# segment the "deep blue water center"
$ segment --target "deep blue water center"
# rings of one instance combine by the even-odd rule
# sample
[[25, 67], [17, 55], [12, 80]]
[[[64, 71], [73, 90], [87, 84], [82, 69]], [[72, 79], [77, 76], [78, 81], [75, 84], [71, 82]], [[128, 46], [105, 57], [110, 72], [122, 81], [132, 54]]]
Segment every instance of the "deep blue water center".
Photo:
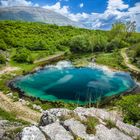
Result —
[[113, 72], [105, 70], [101, 68], [95, 67], [88, 67], [76, 68], [72, 66], [69, 62], [59, 62], [57, 65], [47, 66], [42, 70], [40, 70], [32, 74], [27, 75], [19, 79], [14, 82], [14, 86], [22, 91], [24, 91], [27, 95], [35, 97], [38, 97], [43, 100], [52, 101], [60, 101], [77, 103], [84, 104], [90, 101], [95, 102], [103, 97], [110, 96], [118, 94], [120, 94], [129, 90], [133, 89], [136, 84], [135, 83], [132, 79], [129, 73], [121, 72]]

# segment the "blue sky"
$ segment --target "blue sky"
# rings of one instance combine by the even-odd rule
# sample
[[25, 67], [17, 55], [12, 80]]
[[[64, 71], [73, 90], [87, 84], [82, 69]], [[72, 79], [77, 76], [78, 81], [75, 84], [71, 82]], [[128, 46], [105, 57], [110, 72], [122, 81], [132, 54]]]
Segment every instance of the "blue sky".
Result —
[[107, 30], [111, 28], [112, 23], [116, 22], [117, 21], [121, 21], [125, 22], [130, 20], [132, 21], [136, 21], [137, 27], [137, 31], [140, 31], [140, 0], [0, 0], [1, 4], [1, 6], [37, 6], [55, 11], [69, 18], [74, 21], [83, 23], [86, 27], [94, 29], [100, 29]]

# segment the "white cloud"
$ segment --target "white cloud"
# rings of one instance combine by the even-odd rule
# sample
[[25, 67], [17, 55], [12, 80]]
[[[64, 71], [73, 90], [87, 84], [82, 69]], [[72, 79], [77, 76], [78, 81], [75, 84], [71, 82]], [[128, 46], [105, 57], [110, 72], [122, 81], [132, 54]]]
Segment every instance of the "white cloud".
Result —
[[0, 0], [1, 6], [4, 7], [18, 6], [33, 6], [33, 3], [31, 1], [23, 0]]
[[[140, 28], [140, 3], [136, 3], [134, 7], [129, 7], [129, 5], [124, 3], [123, 0], [108, 0], [107, 6], [106, 10], [102, 13], [98, 13], [92, 12], [94, 13], [89, 14], [82, 12], [84, 13], [77, 13], [75, 14], [71, 12], [69, 6], [61, 6], [61, 3], [59, 2], [51, 6], [46, 5], [46, 6], [43, 7], [51, 10], [55, 10], [54, 11], [59, 13], [69, 18], [74, 21], [78, 21], [83, 23], [85, 25], [90, 28], [96, 29], [100, 29], [106, 26], [106, 29], [110, 28], [110, 27], [113, 22], [120, 21], [127, 21], [129, 20], [136, 21], [137, 25], [137, 28]], [[79, 6], [81, 7], [84, 6], [82, 2]]]
[[80, 3], [79, 7], [82, 8], [84, 7], [84, 4], [82, 3]]
[[[112, 23], [118, 21], [126, 21], [130, 20], [132, 21], [136, 21], [137, 25], [137, 29], [140, 29], [140, 2], [136, 3], [133, 7], [129, 7], [129, 5], [124, 3], [123, 0], [108, 0], [107, 6], [106, 10], [102, 13], [98, 13], [92, 12], [91, 14], [85, 13], [77, 13], [75, 14], [70, 11], [70, 7], [68, 6], [62, 6], [60, 1], [63, 1], [61, 0], [58, 1], [60, 2], [58, 2], [53, 5], [46, 5], [42, 7], [48, 9], [49, 9], [59, 13], [65, 16], [74, 21], [82, 22], [85, 25], [90, 28], [97, 29], [108, 29], [110, 28]], [[39, 6], [38, 4], [34, 4], [30, 1], [24, 0], [0, 0], [1, 6]], [[85, 5], [82, 3], [78, 6], [82, 8]], [[68, 0], [63, 0], [64, 1], [70, 1]]]
[[52, 10], [66, 16], [68, 13], [69, 15], [69, 6], [63, 6], [62, 8], [60, 2], [57, 2], [57, 3], [51, 6], [47, 5], [46, 5], [42, 7], [50, 10]]
[[114, 10], [123, 10], [128, 8], [130, 6], [127, 4], [123, 4], [125, 3], [121, 0], [108, 0], [108, 3], [107, 10], [113, 11]]

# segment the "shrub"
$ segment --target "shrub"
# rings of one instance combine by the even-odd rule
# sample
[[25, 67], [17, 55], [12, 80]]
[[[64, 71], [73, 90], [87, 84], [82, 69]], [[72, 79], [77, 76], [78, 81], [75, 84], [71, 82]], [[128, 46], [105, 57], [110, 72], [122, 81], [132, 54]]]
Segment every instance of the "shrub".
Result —
[[0, 38], [0, 50], [4, 50], [4, 52], [7, 48], [7, 45], [2, 38], [1, 40]]
[[113, 121], [109, 119], [109, 120], [104, 121], [106, 122], [106, 126], [111, 129], [112, 128], [116, 127], [116, 125]]
[[99, 120], [97, 118], [93, 117], [87, 117], [87, 119], [84, 123], [87, 127], [87, 133], [90, 134], [95, 134], [96, 132], [95, 126], [99, 123]]
[[117, 106], [119, 106], [119, 107], [122, 111], [124, 115], [124, 122], [129, 123], [135, 125], [140, 119], [140, 106], [139, 108], [140, 102], [140, 94], [136, 94], [138, 95], [130, 95], [122, 97], [122, 99], [116, 102]]
[[25, 48], [20, 48], [18, 49], [17, 49], [16, 53], [13, 57], [14, 60], [19, 63], [33, 63], [33, 59], [31, 54], [29, 50]]
[[2, 54], [0, 54], [0, 64], [5, 64], [6, 62], [6, 57]]

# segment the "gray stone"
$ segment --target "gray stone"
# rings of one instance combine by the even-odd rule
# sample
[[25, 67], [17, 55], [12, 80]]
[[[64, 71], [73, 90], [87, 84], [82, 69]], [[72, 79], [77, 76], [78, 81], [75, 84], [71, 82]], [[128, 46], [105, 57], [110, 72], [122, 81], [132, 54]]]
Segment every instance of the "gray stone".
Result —
[[56, 116], [52, 114], [48, 111], [44, 111], [42, 116], [41, 117], [40, 121], [40, 125], [43, 126], [56, 122], [58, 119]]
[[96, 137], [101, 140], [134, 140], [132, 138], [124, 134], [117, 129], [115, 128], [109, 129], [103, 125], [101, 124], [99, 125], [97, 125], [96, 128]]
[[115, 114], [108, 112], [107, 111], [103, 109], [98, 109], [93, 107], [91, 108], [87, 108], [79, 107], [75, 109], [74, 112], [76, 113], [80, 116], [90, 116], [97, 117], [103, 120], [110, 120], [114, 122], [116, 122], [116, 120], [122, 120], [120, 117], [115, 115]]
[[0, 128], [0, 138], [1, 140], [4, 136], [5, 132], [5, 130]]
[[115, 128], [113, 128], [109, 131], [111, 131], [111, 133], [115, 134], [117, 138], [117, 139], [122, 140], [133, 140], [130, 136], [126, 135], [117, 129]]
[[53, 108], [55, 109], [50, 109], [49, 112], [57, 117], [66, 116], [70, 114], [72, 111], [73, 113], [73, 111], [63, 108]]
[[116, 123], [116, 127], [118, 128], [123, 132], [127, 134], [136, 139], [140, 139], [140, 129], [136, 127], [129, 124], [126, 124], [118, 120]]
[[21, 133], [21, 137], [20, 135], [21, 138], [19, 139], [24, 140], [46, 140], [45, 136], [44, 135], [39, 129], [39, 128], [35, 126], [30, 126], [32, 127], [25, 127]]
[[39, 105], [33, 104], [33, 109], [40, 110], [42, 109]]
[[13, 93], [8, 93], [7, 96], [12, 97], [13, 95]]
[[66, 131], [63, 126], [62, 126], [57, 122], [50, 124], [44, 127], [40, 127], [45, 134], [52, 140], [74, 140], [73, 136], [69, 133], [71, 132]]
[[87, 139], [88, 138], [88, 134], [86, 132], [86, 128], [80, 121], [74, 120], [73, 118], [65, 121], [64, 122], [64, 126], [68, 128], [71, 133], [72, 131], [72, 135], [73, 133], [74, 135], [84, 139]]

